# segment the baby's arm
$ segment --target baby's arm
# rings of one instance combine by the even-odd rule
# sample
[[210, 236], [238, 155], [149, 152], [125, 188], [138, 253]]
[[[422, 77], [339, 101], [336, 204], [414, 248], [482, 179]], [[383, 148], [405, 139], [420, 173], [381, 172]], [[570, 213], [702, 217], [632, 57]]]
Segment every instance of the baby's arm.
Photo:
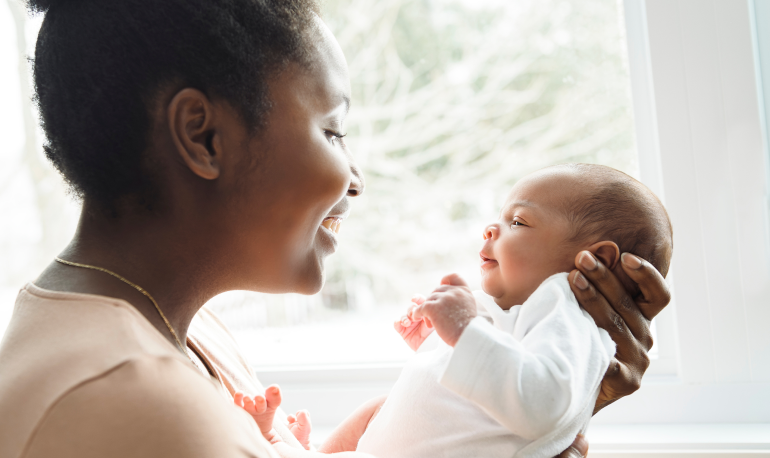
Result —
[[518, 328], [525, 334], [516, 338], [479, 318], [474, 318], [471, 309], [476, 303], [468, 289], [457, 276], [449, 276], [412, 315], [429, 318], [441, 338], [455, 350], [440, 381], [442, 385], [481, 406], [496, 420], [522, 437], [534, 440], [559, 428], [568, 421], [584, 414], [595, 399], [596, 391], [609, 361], [608, 351], [596, 335], [596, 327], [570, 297], [569, 285], [548, 281], [521, 307], [517, 321]]
[[[271, 385], [265, 391], [264, 395], [257, 395], [253, 397], [247, 396], [240, 392], [234, 393], [234, 403], [248, 412], [254, 419], [264, 437], [274, 445], [282, 440], [273, 427], [273, 423], [276, 412], [282, 401], [282, 397], [280, 389], [277, 385]], [[298, 412], [295, 416], [288, 416], [289, 428], [292, 433], [307, 451], [310, 447], [309, 438], [311, 430], [311, 425], [308, 412], [303, 410]]]
[[359, 441], [361, 437], [370, 423], [378, 413], [382, 405], [386, 401], [386, 396], [381, 396], [366, 402], [357, 409], [338, 426], [330, 435], [324, 443], [319, 447], [318, 451], [322, 453], [336, 453], [356, 450]]

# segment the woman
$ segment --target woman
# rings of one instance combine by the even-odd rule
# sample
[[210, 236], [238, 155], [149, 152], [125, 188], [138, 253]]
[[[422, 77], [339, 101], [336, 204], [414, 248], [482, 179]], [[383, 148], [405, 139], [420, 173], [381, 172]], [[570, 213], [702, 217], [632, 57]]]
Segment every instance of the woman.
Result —
[[[335, 233], [326, 228], [348, 211], [348, 199], [364, 192], [363, 179], [341, 137], [351, 94], [345, 60], [334, 38], [317, 17], [317, 7], [311, 0], [121, 0], [30, 0], [32, 10], [47, 12], [37, 42], [34, 70], [37, 98], [47, 139], [46, 154], [84, 203], [74, 240], [36, 280], [21, 291], [0, 351], [0, 457], [123, 457], [206, 457], [275, 456], [250, 419], [225, 399], [239, 381], [228, 364], [238, 358], [224, 328], [207, 312], [196, 320], [197, 338], [187, 339], [191, 322], [208, 298], [231, 289], [312, 294], [322, 287], [324, 260], [336, 247]], [[579, 301], [618, 344], [618, 356], [604, 380], [597, 410], [636, 389], [648, 364], [649, 320], [668, 303], [668, 291], [660, 275], [644, 262], [630, 271], [645, 295], [635, 302], [601, 264], [579, 268], [571, 277]], [[311, 453], [293, 448], [283, 454]]]

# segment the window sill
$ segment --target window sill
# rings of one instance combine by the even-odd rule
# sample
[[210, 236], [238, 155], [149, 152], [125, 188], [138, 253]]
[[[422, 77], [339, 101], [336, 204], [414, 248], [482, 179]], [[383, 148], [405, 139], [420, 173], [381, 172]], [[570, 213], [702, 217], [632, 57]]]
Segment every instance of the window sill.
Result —
[[710, 458], [739, 456], [770, 457], [770, 423], [724, 424], [710, 423], [712, 424], [667, 424], [623, 425], [593, 425], [589, 428], [588, 437], [590, 444], [590, 456], [631, 458], [636, 457], [675, 457], [679, 458], [705, 456]]

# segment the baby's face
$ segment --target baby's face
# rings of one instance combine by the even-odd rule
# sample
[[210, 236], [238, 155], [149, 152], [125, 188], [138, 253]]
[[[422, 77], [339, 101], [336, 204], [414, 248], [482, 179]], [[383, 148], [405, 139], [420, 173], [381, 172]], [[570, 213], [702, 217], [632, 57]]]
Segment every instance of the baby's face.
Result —
[[484, 234], [485, 242], [480, 252], [481, 260], [482, 287], [485, 292], [495, 298], [496, 303], [506, 310], [525, 301], [545, 279], [556, 273], [572, 271], [578, 249], [566, 242], [571, 233], [569, 223], [561, 210], [565, 196], [572, 196], [580, 192], [579, 184], [575, 178], [564, 172], [546, 171], [527, 176], [516, 184], [509, 195], [497, 221], [486, 227]]

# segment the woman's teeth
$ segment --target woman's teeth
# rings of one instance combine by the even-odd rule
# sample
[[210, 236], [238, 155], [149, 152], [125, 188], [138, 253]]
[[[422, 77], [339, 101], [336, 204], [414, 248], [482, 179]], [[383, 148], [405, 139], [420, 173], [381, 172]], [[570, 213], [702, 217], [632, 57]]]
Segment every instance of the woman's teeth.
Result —
[[342, 222], [341, 218], [333, 217], [327, 217], [322, 222], [322, 226], [332, 231], [336, 234], [339, 233]]

